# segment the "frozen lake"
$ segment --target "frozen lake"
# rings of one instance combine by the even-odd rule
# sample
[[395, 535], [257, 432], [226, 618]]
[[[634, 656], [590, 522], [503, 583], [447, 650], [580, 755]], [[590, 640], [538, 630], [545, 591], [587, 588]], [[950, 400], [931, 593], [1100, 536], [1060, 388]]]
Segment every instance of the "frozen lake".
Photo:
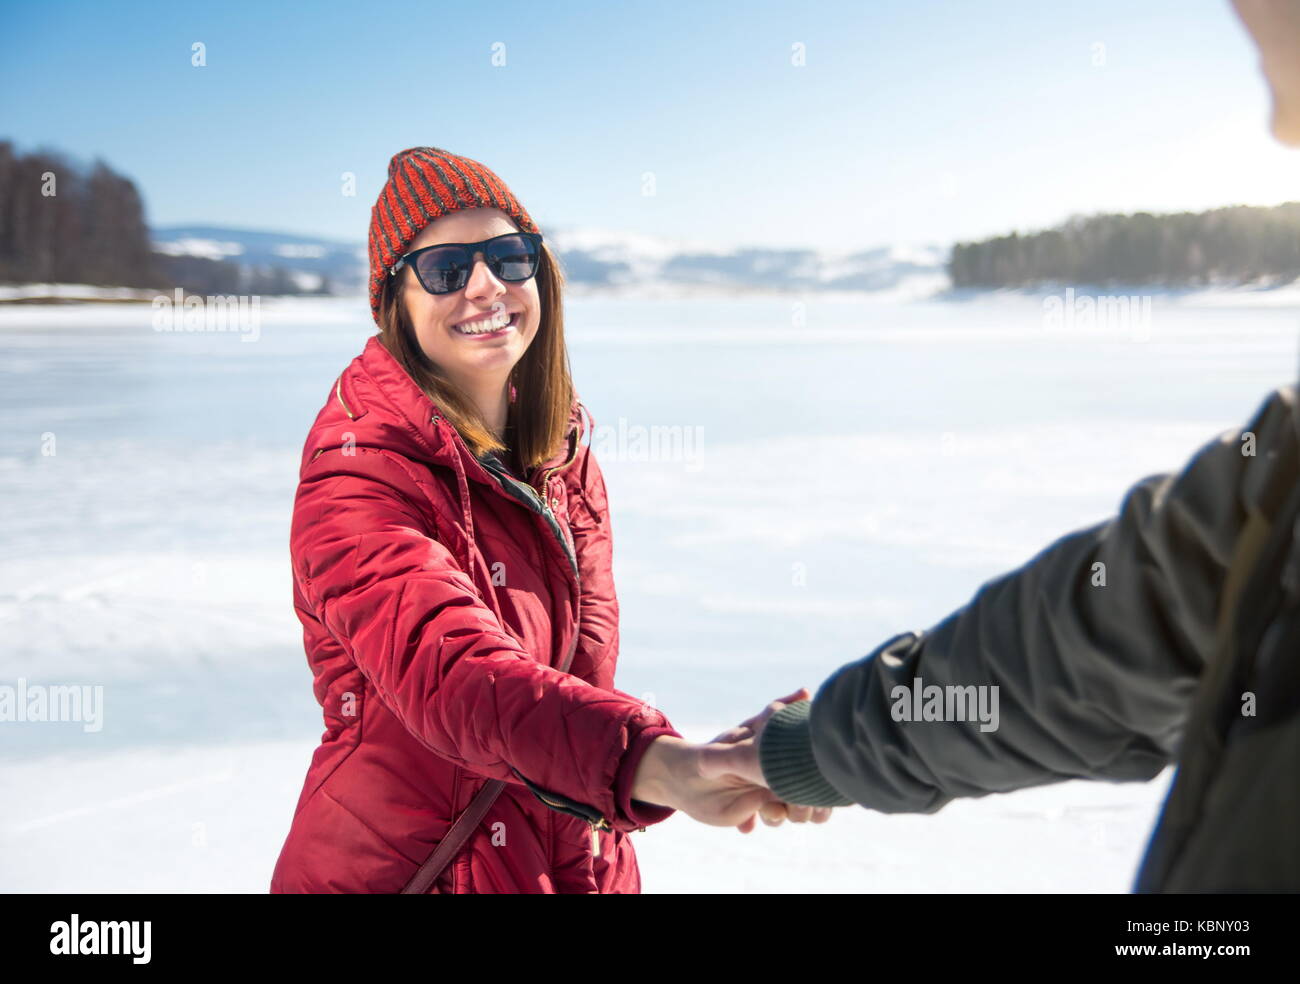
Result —
[[[707, 738], [781, 694], [819, 681], [901, 629], [927, 627], [965, 602], [984, 581], [1022, 563], [1058, 536], [1111, 515], [1132, 481], [1174, 468], [1219, 431], [1245, 422], [1271, 388], [1295, 380], [1300, 318], [1294, 294], [1156, 296], [1143, 323], [1059, 323], [1039, 295], [899, 303], [867, 298], [570, 298], [567, 327], [576, 384], [599, 426], [595, 443], [609, 487], [622, 618], [619, 688], [652, 700], [690, 738]], [[0, 891], [264, 891], [322, 726], [291, 605], [286, 536], [302, 439], [340, 371], [373, 330], [363, 299], [266, 302], [255, 342], [234, 333], [157, 333], [146, 306], [0, 307], [0, 483], [6, 515], [0, 534], [0, 683], [102, 685], [103, 728], [90, 734], [76, 723], [0, 723]], [[1148, 785], [1069, 784], [954, 804], [932, 817], [891, 817], [841, 810], [826, 827], [760, 829], [748, 837], [675, 818], [637, 837], [646, 891], [1126, 891], [1170, 774]], [[637, 444], [659, 428], [677, 441], [651, 457]]]

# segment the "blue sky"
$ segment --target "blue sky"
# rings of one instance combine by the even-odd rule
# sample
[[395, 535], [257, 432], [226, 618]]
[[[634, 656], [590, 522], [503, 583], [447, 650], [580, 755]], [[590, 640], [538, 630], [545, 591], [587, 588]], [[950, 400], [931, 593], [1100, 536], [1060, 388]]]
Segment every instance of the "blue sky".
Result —
[[[1300, 198], [1300, 151], [1282, 149], [1267, 136], [1267, 94], [1249, 41], [1227, 2], [1089, 0], [1088, 4], [912, 2], [427, 3], [318, 3], [4, 3], [0, 8], [0, 133], [26, 151], [45, 145], [87, 160], [99, 155], [138, 182], [154, 225], [196, 221], [361, 240], [390, 155], [410, 145], [432, 144], [481, 160], [502, 176], [542, 226], [586, 226], [728, 246], [857, 248], [887, 243], [948, 242], [1052, 224], [1078, 212], [1194, 209], [1239, 202], [1263, 205]], [[191, 44], [206, 45], [206, 66], [191, 66]], [[343, 172], [356, 174], [356, 197], [341, 194]], [[791, 64], [795, 44], [804, 45], [805, 65]], [[655, 195], [643, 195], [644, 174], [654, 174]], [[505, 65], [493, 65], [494, 45], [504, 45]]]

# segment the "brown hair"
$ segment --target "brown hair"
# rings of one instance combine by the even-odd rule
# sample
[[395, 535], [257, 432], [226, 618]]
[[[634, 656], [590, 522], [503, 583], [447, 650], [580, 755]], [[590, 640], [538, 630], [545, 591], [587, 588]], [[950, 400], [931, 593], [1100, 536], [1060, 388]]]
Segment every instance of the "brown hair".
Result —
[[[508, 409], [507, 428], [513, 430], [515, 452], [524, 469], [538, 466], [550, 458], [566, 436], [574, 394], [563, 326], [562, 294], [564, 279], [557, 260], [544, 241], [536, 276], [541, 310], [538, 332], [512, 372], [518, 398]], [[506, 445], [492, 434], [474, 404], [423, 351], [402, 303], [396, 277], [385, 277], [379, 303], [380, 341], [461, 435], [476, 457], [490, 451], [506, 452]]]

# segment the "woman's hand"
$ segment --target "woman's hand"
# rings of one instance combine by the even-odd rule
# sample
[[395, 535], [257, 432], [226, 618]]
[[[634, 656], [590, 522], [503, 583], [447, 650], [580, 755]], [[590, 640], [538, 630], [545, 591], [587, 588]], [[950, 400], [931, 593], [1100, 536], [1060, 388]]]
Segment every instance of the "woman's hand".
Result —
[[705, 777], [700, 770], [701, 753], [708, 745], [694, 744], [672, 736], [661, 736], [651, 742], [638, 766], [634, 780], [632, 797], [644, 802], [678, 809], [700, 822], [716, 826], [735, 826], [747, 833], [754, 828], [756, 816], [765, 809], [774, 809], [775, 797], [766, 787], [735, 775]]
[[[772, 715], [790, 703], [811, 699], [812, 694], [806, 687], [769, 703], [760, 713], [719, 735], [708, 745], [701, 747], [700, 760], [701, 773], [707, 778], [728, 775], [736, 776], [759, 785], [766, 783], [761, 768], [758, 745], [763, 726]], [[759, 810], [764, 823], [770, 826], [779, 826], [783, 821], [823, 823], [829, 820], [832, 808], [788, 804], [774, 797]]]
[[757, 757], [757, 739], [766, 720], [788, 703], [812, 697], [805, 687], [795, 693], [770, 703], [757, 715], [715, 737], [711, 743], [695, 744], [668, 735], [655, 739], [647, 749], [634, 778], [633, 798], [680, 810], [698, 821], [717, 826], [734, 826], [745, 834], [753, 830], [760, 815], [767, 826], [779, 826], [783, 821], [824, 823], [830, 817], [830, 808], [817, 808], [783, 803], [764, 784]]

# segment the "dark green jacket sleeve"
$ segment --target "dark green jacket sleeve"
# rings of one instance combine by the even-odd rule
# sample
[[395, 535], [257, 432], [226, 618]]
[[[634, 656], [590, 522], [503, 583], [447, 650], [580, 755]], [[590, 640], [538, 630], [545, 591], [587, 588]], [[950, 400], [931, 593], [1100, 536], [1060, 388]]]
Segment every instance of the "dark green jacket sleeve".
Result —
[[[1075, 778], [1121, 781], [1151, 779], [1176, 757], [1192, 694], [1213, 651], [1218, 602], [1238, 534], [1282, 446], [1294, 434], [1295, 389], [1288, 387], [1272, 393], [1245, 427], [1228, 431], [1203, 446], [1179, 474], [1151, 476], [1130, 488], [1114, 518], [1058, 539], [1018, 570], [984, 584], [969, 603], [927, 631], [900, 635], [830, 677], [811, 701], [786, 708], [769, 719], [761, 736], [760, 753], [766, 781], [786, 801], [816, 805], [857, 804], [883, 812], [933, 813], [955, 797], [979, 796]], [[982, 688], [997, 719], [935, 720], [912, 720], [914, 677], [922, 688]]]

